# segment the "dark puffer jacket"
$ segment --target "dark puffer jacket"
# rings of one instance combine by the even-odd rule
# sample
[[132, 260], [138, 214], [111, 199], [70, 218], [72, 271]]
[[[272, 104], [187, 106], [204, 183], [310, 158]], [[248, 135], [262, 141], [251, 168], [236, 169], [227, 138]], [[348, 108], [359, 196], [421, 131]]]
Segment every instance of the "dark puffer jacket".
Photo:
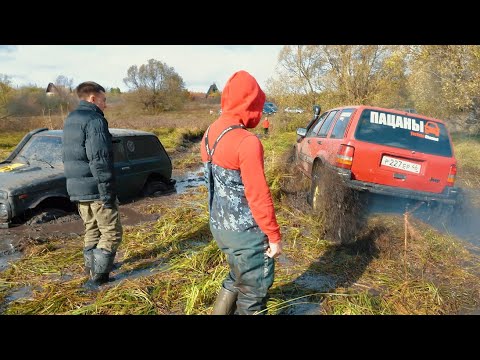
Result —
[[71, 201], [100, 200], [105, 203], [112, 203], [116, 197], [115, 182], [113, 166], [113, 154], [112, 137], [108, 129], [108, 124], [103, 112], [94, 104], [81, 100], [78, 107], [68, 115], [64, 123], [63, 138], [63, 158], [67, 189]]

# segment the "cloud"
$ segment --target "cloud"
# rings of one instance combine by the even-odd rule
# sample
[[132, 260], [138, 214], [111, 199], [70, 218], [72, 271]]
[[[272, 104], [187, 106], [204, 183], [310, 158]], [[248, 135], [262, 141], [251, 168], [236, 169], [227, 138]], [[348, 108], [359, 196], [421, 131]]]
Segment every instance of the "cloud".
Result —
[[278, 45], [19, 45], [2, 47], [0, 51], [9, 51], [9, 57], [2, 60], [2, 73], [12, 77], [13, 83], [19, 82], [20, 86], [26, 83], [35, 84], [42, 87], [55, 80], [59, 75], [63, 75], [74, 80], [74, 85], [87, 80], [95, 81], [106, 87], [118, 87], [123, 91], [129, 90], [123, 81], [130, 66], [146, 64], [149, 59], [159, 60], [174, 68], [177, 73], [182, 77], [188, 90], [205, 92], [214, 81], [221, 90], [224, 86], [226, 81], [235, 71], [242, 69], [250, 72], [257, 80], [261, 86], [265, 87], [267, 79], [273, 76], [278, 54], [282, 46]]

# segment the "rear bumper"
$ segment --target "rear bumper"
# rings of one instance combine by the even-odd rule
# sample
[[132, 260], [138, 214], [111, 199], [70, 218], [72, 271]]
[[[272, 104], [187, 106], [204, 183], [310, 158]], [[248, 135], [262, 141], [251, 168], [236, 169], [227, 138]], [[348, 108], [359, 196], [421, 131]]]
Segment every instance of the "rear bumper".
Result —
[[458, 189], [454, 187], [447, 187], [443, 193], [435, 193], [405, 189], [396, 187], [365, 182], [351, 179], [351, 172], [347, 170], [337, 169], [337, 171], [342, 177], [346, 186], [355, 190], [366, 191], [378, 194], [411, 199], [430, 202], [431, 201], [441, 202], [441, 203], [454, 205], [457, 201]]

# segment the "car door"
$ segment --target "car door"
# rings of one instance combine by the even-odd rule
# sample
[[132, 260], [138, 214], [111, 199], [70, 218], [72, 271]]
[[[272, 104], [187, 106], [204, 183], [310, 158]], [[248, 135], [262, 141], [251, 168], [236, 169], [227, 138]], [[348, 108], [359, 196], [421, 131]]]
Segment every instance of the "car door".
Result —
[[356, 109], [354, 108], [346, 108], [341, 110], [339, 115], [336, 116], [336, 120], [332, 122], [334, 124], [331, 131], [325, 140], [325, 156], [327, 161], [332, 165], [336, 163], [337, 159], [337, 155], [340, 145], [345, 142], [345, 133], [348, 126]]
[[114, 169], [116, 180], [116, 185], [118, 198], [122, 200], [129, 197], [130, 189], [130, 177], [132, 176], [130, 163], [127, 156], [125, 147], [125, 143], [124, 138], [120, 137], [114, 137], [112, 143], [113, 141], [114, 163]]
[[137, 193], [142, 190], [150, 175], [154, 173], [157, 178], [159, 176], [167, 181], [171, 178], [171, 172], [172, 170], [171, 161], [157, 137], [153, 135], [132, 136], [126, 138], [127, 142], [127, 155], [129, 159], [132, 175], [130, 185]]
[[313, 162], [317, 156], [324, 158], [323, 154], [327, 146], [325, 139], [332, 124], [333, 120], [337, 114], [338, 110], [331, 110], [325, 118], [325, 120], [320, 123], [317, 131], [312, 133], [312, 137], [307, 141], [306, 147], [307, 157], [312, 160], [307, 163], [307, 168], [305, 169], [310, 175], [312, 172]]
[[310, 175], [310, 171], [307, 170], [311, 168], [311, 164], [314, 160], [311, 158], [309, 146], [313, 138], [316, 134], [320, 128], [328, 114], [328, 112], [325, 112], [309, 127], [305, 136], [300, 143], [298, 143], [297, 147], [300, 169], [308, 175]]

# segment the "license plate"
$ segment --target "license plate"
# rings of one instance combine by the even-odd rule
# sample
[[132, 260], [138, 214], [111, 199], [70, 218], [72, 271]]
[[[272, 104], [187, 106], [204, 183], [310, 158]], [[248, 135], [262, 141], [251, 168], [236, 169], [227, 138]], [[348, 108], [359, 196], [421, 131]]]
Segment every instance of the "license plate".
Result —
[[420, 173], [421, 167], [421, 165], [411, 162], [394, 158], [387, 156], [383, 156], [381, 163], [382, 165], [390, 167], [407, 171], [415, 173]]

